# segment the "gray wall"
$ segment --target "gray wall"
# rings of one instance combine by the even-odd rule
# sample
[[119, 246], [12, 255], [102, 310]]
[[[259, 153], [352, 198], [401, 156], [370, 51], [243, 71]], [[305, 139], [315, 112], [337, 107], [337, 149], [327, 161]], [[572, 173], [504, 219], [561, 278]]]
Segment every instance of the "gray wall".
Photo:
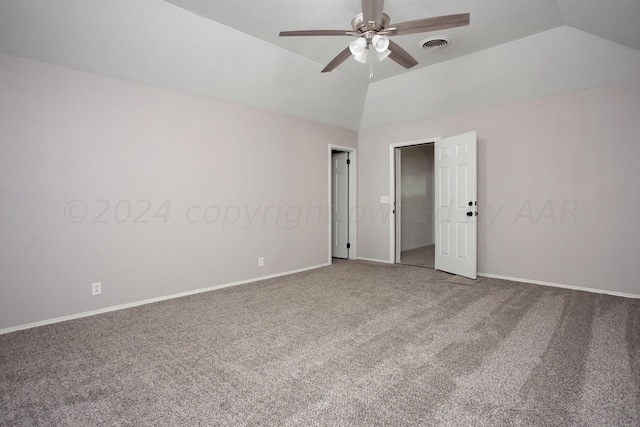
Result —
[[401, 148], [401, 193], [400, 197], [401, 209], [401, 251], [408, 250], [434, 244], [434, 169], [433, 144]]
[[[354, 131], [72, 70], [0, 54], [0, 201], [0, 330], [50, 319], [328, 263], [328, 145], [356, 146], [358, 134]], [[91, 282], [102, 282], [102, 296], [90, 296]], [[265, 256], [265, 267], [258, 268], [257, 257]]]
[[[319, 212], [328, 205], [327, 144], [358, 147], [358, 257], [390, 261], [390, 209], [379, 197], [389, 195], [389, 144], [478, 130], [479, 143], [479, 271], [484, 273], [640, 295], [638, 255], [640, 236], [636, 218], [640, 205], [636, 191], [625, 189], [638, 180], [639, 89], [637, 79], [640, 62], [639, 52], [567, 27], [369, 85], [362, 117], [362, 127], [377, 129], [357, 132], [267, 112], [80, 72], [0, 54], [0, 329], [325, 264], [328, 260], [328, 225]], [[335, 98], [314, 105], [320, 119], [341, 116], [353, 121], [360, 113], [334, 108]], [[97, 280], [103, 283], [103, 295], [91, 298], [89, 285]], [[276, 99], [289, 110], [301, 102], [293, 89], [294, 99]], [[338, 75], [330, 77], [334, 88], [350, 84]], [[221, 92], [252, 94], [251, 89], [221, 88]], [[313, 92], [330, 93], [318, 77]], [[356, 87], [355, 105], [359, 108], [363, 87]], [[256, 257], [265, 256], [266, 265], [258, 269]], [[188, 92], [189, 85], [170, 86]], [[279, 79], [279, 66], [269, 76]], [[549, 37], [562, 43], [545, 43]]]
[[[637, 216], [640, 211], [640, 193], [633, 188], [640, 179], [640, 143], [640, 81], [493, 107], [359, 132], [359, 204], [375, 204], [380, 196], [389, 193], [390, 144], [441, 136], [445, 137], [476, 130], [478, 137], [478, 269], [481, 273], [631, 294], [640, 295], [640, 264], [637, 259], [640, 252], [640, 228]], [[359, 246], [359, 257], [390, 261], [390, 234], [389, 221], [367, 219], [359, 224], [359, 232], [368, 242]]]
[[405, 123], [529, 99], [555, 95], [636, 80], [640, 74], [640, 51], [629, 48], [568, 26], [564, 26], [443, 62], [373, 83], [369, 86], [363, 111], [360, 129], [372, 129], [400, 123]]

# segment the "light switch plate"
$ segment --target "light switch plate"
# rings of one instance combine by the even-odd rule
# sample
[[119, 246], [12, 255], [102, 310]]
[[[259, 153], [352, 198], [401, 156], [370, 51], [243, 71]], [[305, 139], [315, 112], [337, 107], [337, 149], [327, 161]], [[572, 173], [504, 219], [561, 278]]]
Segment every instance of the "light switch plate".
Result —
[[380, 196], [380, 203], [384, 204], [388, 204], [389, 202], [389, 196]]

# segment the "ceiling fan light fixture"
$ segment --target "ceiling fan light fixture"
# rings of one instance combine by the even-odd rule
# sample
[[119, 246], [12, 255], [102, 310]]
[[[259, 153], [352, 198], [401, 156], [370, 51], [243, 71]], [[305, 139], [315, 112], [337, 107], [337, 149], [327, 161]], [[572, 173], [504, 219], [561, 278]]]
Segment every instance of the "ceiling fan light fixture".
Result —
[[378, 34], [377, 34], [372, 37], [372, 44], [377, 52], [381, 53], [385, 52], [388, 48], [390, 43], [388, 38], [389, 37]]
[[364, 52], [366, 56], [367, 46], [367, 41], [363, 38], [359, 38], [349, 43], [349, 49], [352, 54], [356, 57], [363, 54]]
[[390, 55], [391, 51], [388, 49], [385, 50], [381, 52], [377, 52], [378, 56], [378, 60], [381, 61], [388, 57]]
[[368, 55], [368, 49], [365, 49], [363, 52], [357, 55], [354, 55], [354, 59], [359, 62], [365, 64], [367, 63]]

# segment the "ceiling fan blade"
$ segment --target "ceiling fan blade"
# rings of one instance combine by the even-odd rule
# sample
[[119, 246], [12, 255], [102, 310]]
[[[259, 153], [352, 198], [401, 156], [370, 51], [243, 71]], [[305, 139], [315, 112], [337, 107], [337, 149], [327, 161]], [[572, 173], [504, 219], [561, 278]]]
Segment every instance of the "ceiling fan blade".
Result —
[[418, 64], [418, 62], [406, 51], [402, 48], [396, 43], [390, 40], [389, 43], [389, 49], [391, 52], [388, 57], [402, 66], [408, 69]]
[[463, 14], [458, 14], [427, 18], [404, 22], [391, 25], [389, 25], [397, 30], [391, 32], [391, 35], [401, 35], [410, 34], [447, 29], [468, 25], [470, 21], [470, 13], [465, 13]]
[[362, 5], [363, 21], [364, 25], [368, 25], [369, 22], [375, 22], [376, 27], [382, 26], [383, 10], [384, 4], [384, 0], [362, 0]]
[[351, 35], [355, 32], [347, 30], [303, 30], [299, 31], [283, 31], [278, 34], [282, 37], [285, 36], [344, 36]]
[[345, 49], [340, 53], [321, 71], [323, 73], [332, 71], [334, 69], [343, 62], [351, 56], [351, 53], [349, 47]]

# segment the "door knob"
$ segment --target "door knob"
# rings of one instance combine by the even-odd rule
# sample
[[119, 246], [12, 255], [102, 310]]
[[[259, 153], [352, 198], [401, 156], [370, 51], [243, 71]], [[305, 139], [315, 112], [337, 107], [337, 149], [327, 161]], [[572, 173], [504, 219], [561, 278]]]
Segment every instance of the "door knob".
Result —
[[470, 217], [473, 216], [473, 213], [469, 211], [466, 215]]

